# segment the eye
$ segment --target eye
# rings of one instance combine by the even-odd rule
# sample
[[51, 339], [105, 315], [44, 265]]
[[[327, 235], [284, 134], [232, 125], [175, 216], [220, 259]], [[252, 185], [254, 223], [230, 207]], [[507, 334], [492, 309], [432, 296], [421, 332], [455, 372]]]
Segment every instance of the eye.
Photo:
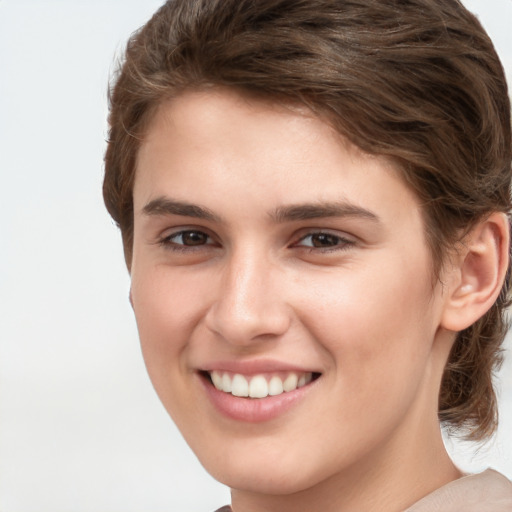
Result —
[[187, 248], [197, 247], [214, 244], [213, 240], [207, 233], [197, 230], [183, 230], [164, 237], [160, 241], [161, 244], [177, 250], [184, 250]]
[[314, 249], [345, 249], [354, 244], [354, 241], [341, 236], [326, 232], [317, 232], [313, 233], [310, 233], [301, 238], [294, 246], [303, 247]]

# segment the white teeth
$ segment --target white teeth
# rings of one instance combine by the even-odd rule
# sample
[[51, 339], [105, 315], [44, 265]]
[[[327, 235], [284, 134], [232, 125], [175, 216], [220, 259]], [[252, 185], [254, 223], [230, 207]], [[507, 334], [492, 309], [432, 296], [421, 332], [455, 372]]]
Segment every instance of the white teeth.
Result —
[[223, 390], [223, 378], [219, 372], [214, 370], [211, 374], [212, 381], [217, 390]]
[[290, 373], [287, 377], [283, 383], [283, 387], [284, 391], [289, 392], [297, 388], [298, 380], [298, 375], [294, 373]]
[[231, 379], [228, 374], [224, 374], [222, 378], [222, 389], [223, 391], [228, 393], [232, 391], [232, 383]]
[[262, 398], [269, 396], [276, 396], [286, 392], [290, 392], [304, 386], [312, 381], [313, 375], [311, 372], [298, 374], [294, 372], [289, 373], [284, 380], [279, 375], [273, 375], [269, 380], [263, 375], [257, 375], [252, 377], [246, 377], [240, 374], [235, 374], [223, 373], [219, 371], [213, 371], [209, 374], [216, 389], [233, 395], [239, 397]]
[[249, 396], [252, 398], [263, 398], [269, 395], [269, 387], [265, 378], [261, 376], [256, 376], [251, 379], [249, 387]]
[[299, 376], [301, 377], [298, 380], [297, 387], [299, 387], [299, 388], [304, 386], [312, 381], [313, 376], [311, 372]]
[[281, 394], [284, 392], [282, 379], [278, 378], [280, 377], [274, 376], [270, 379], [269, 386], [269, 395], [273, 396]]
[[249, 385], [247, 379], [243, 376], [239, 374], [235, 374], [232, 380], [232, 388], [231, 392], [234, 396], [243, 397], [249, 397]]

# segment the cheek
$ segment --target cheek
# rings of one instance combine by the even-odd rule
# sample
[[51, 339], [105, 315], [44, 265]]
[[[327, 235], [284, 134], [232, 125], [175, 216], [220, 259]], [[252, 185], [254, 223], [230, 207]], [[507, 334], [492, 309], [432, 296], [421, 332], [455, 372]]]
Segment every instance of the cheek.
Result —
[[303, 288], [312, 292], [302, 296], [301, 306], [303, 322], [331, 359], [340, 388], [345, 391], [350, 390], [349, 396], [363, 401], [389, 403], [392, 396], [402, 399], [403, 381], [419, 381], [425, 371], [436, 330], [436, 316], [433, 307], [430, 277], [421, 263], [410, 264], [397, 258], [384, 268], [378, 265], [367, 265], [368, 269], [379, 269], [373, 272], [363, 269], [354, 269], [338, 279], [327, 279], [322, 283], [313, 281]]
[[[355, 268], [334, 274], [303, 276], [295, 290], [296, 302], [301, 315], [311, 325], [324, 336], [342, 339], [347, 335], [351, 338], [356, 335], [359, 339], [357, 346], [364, 348], [364, 340], [370, 341], [378, 332], [399, 335], [409, 330], [421, 332], [426, 320], [425, 316], [432, 307], [430, 282], [423, 269], [417, 269], [418, 265], [401, 265], [398, 261], [395, 266], [402, 266], [401, 272], [389, 267], [385, 269], [378, 264], [367, 264], [367, 268]], [[372, 343], [372, 352], [381, 345]]]
[[154, 381], [160, 375], [164, 378], [169, 378], [169, 369], [183, 362], [183, 358], [177, 357], [185, 350], [192, 331], [198, 320], [201, 316], [206, 294], [206, 290], [200, 285], [201, 279], [196, 284], [183, 272], [171, 273], [165, 266], [149, 268], [135, 268], [132, 273], [132, 289], [133, 307], [137, 323], [143, 354], [150, 376]]
[[201, 295], [200, 290], [190, 284], [184, 276], [173, 276], [164, 266], [148, 268], [134, 268], [132, 272], [132, 287], [133, 307], [137, 324], [143, 357], [149, 377], [160, 400], [172, 418], [178, 421], [184, 417], [189, 419], [184, 421], [193, 422], [200, 413], [191, 402], [186, 377], [191, 371], [187, 364], [187, 355], [189, 348], [189, 341], [198, 313]]

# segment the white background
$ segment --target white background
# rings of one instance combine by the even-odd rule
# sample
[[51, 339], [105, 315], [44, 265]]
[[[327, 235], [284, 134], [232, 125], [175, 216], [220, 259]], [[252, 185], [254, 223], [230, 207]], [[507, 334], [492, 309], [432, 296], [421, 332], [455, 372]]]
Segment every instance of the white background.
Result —
[[[124, 266], [119, 235], [106, 213], [101, 199], [102, 161], [106, 135], [106, 85], [115, 60], [129, 34], [149, 17], [161, 2], [154, 0], [0, 0], [0, 512], [62, 512], [209, 511], [229, 501], [228, 491], [206, 475], [159, 404], [143, 368], [133, 317], [128, 302], [129, 279]], [[475, 447], [464, 447], [457, 459], [464, 469], [477, 470], [492, 464], [512, 478], [512, 356], [502, 372], [502, 422], [498, 437], [475, 454]], [[512, 81], [512, 0], [466, 0], [466, 4], [478, 14], [494, 40]]]

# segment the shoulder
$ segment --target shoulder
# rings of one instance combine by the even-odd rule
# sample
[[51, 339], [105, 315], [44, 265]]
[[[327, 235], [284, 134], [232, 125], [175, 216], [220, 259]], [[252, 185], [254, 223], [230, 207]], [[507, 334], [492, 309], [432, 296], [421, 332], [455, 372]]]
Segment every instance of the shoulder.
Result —
[[463, 477], [448, 484], [430, 494], [404, 512], [457, 512], [461, 510], [468, 512], [512, 512], [512, 483], [503, 475], [489, 468], [482, 473]]

